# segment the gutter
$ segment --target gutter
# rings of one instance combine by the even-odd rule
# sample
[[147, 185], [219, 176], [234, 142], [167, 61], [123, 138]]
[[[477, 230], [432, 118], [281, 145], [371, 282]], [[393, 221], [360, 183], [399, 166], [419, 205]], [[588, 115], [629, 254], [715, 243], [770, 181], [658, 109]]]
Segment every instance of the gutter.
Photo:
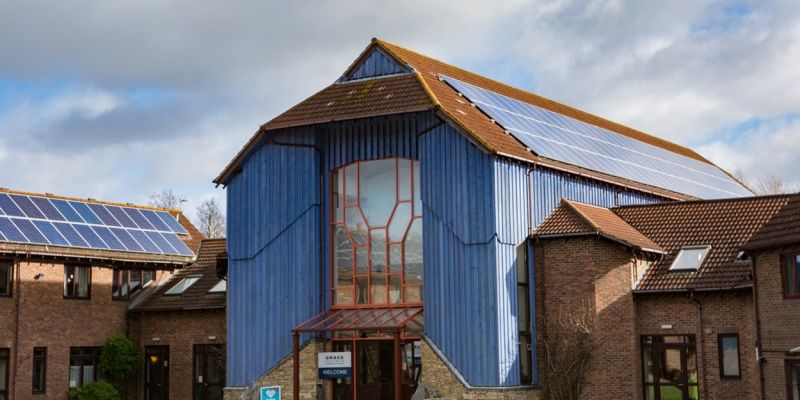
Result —
[[699, 349], [697, 353], [698, 361], [698, 365], [703, 370], [698, 372], [701, 374], [703, 398], [708, 398], [708, 390], [707, 379], [704, 349], [705, 351], [705, 341], [703, 328], [702, 309], [702, 304], [694, 295], [694, 291], [690, 290], [688, 292], [689, 299], [697, 305], [697, 322], [699, 341]]
[[754, 254], [751, 258], [751, 262], [752, 268], [751, 268], [753, 279], [752, 292], [754, 300], [754, 314], [756, 330], [756, 344], [755, 348], [756, 352], [756, 360], [758, 365], [761, 399], [766, 398], [764, 364], [762, 354], [762, 342], [761, 321], [759, 309], [759, 302], [756, 266], [756, 257]]

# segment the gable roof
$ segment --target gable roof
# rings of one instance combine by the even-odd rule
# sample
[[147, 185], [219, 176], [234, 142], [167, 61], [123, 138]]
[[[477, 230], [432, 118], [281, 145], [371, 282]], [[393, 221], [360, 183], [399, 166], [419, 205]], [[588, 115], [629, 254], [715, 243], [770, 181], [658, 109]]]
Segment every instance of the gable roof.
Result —
[[[387, 54], [391, 59], [410, 67], [414, 71], [407, 74], [381, 76], [373, 78], [335, 83], [262, 126], [222, 172], [214, 179], [214, 183], [225, 184], [270, 130], [293, 126], [307, 125], [373, 116], [428, 110], [433, 110], [457, 127], [488, 152], [541, 165], [673, 199], [693, 199], [694, 197], [684, 194], [600, 172], [534, 154], [522, 143], [462, 97], [439, 77], [444, 75], [569, 117], [710, 165], [714, 165], [692, 150], [642, 132], [525, 91], [498, 82], [379, 39], [373, 39], [371, 43], [348, 69], [344, 76], [351, 73], [376, 51]], [[371, 102], [361, 101], [351, 96], [369, 85], [381, 85], [390, 85], [403, 101], [393, 106], [391, 98], [366, 94], [377, 101]], [[355, 85], [344, 89], [337, 87], [338, 85]]]
[[754, 251], [783, 246], [800, 244], [800, 193], [792, 197], [783, 208], [770, 219], [750, 240], [745, 246], [745, 250]]
[[[728, 289], [751, 286], [750, 273], [751, 266], [749, 262], [736, 262], [737, 255], [752, 236], [776, 213], [788, 202], [790, 196], [780, 195], [721, 200], [678, 202], [639, 206], [623, 206], [612, 210], [637, 230], [665, 249], [667, 254], [651, 266], [637, 287], [637, 291], [659, 291]], [[679, 272], [668, 270], [681, 248], [688, 246], [712, 246], [700, 268], [695, 272]]]
[[[226, 293], [208, 293], [220, 280], [216, 274], [216, 263], [218, 254], [225, 252], [226, 246], [226, 239], [204, 239], [201, 243], [196, 262], [178, 271], [161, 284], [142, 293], [130, 305], [130, 309], [135, 312], [222, 309], [226, 307]], [[200, 276], [199, 280], [179, 295], [166, 295], [165, 293], [179, 282], [189, 276]]]
[[589, 235], [597, 235], [633, 248], [652, 253], [665, 253], [662, 248], [632, 227], [610, 209], [563, 199], [561, 205], [549, 216], [540, 225], [534, 232], [532, 236], [539, 238], [550, 238]]
[[[155, 268], [172, 268], [190, 263], [194, 260], [195, 256], [132, 252], [128, 251], [79, 247], [67, 245], [47, 245], [32, 243], [24, 243], [5, 240], [0, 235], [0, 254], [19, 255], [30, 257], [49, 259], [79, 259], [83, 261], [100, 264], [108, 264]], [[50, 199], [71, 201], [89, 204], [95, 204], [164, 212], [171, 214], [187, 232], [187, 234], [177, 234], [178, 238], [191, 250], [196, 254], [203, 236], [202, 234], [180, 210], [163, 208], [125, 203], [104, 201], [88, 198], [80, 198], [56, 195], [49, 193], [38, 193], [0, 188], [0, 194], [27, 196]], [[0, 216], [7, 218], [13, 217], [0, 212]]]

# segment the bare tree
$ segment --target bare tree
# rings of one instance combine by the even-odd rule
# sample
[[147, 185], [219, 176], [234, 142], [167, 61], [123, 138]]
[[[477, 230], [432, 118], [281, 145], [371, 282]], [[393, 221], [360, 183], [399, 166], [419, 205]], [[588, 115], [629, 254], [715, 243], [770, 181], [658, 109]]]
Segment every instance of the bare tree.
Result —
[[774, 175], [769, 174], [758, 178], [753, 178], [746, 175], [742, 170], [737, 168], [732, 175], [758, 195], [768, 195], [790, 193], [799, 192], [800, 188], [796, 183], [792, 183]]
[[201, 232], [205, 235], [206, 238], [221, 238], [225, 237], [226, 231], [226, 219], [225, 215], [222, 211], [220, 206], [216, 199], [212, 198], [212, 199], [205, 200], [198, 206], [196, 214]]
[[545, 357], [544, 386], [545, 400], [575, 400], [579, 399], [584, 384], [588, 363], [597, 344], [593, 334], [596, 329], [596, 315], [593, 305], [588, 301], [571, 310], [563, 309], [559, 310], [558, 320], [546, 324], [546, 336], [543, 341]]
[[149, 205], [160, 208], [182, 210], [182, 203], [187, 200], [181, 198], [171, 189], [164, 189], [162, 190], [151, 194], [150, 196]]

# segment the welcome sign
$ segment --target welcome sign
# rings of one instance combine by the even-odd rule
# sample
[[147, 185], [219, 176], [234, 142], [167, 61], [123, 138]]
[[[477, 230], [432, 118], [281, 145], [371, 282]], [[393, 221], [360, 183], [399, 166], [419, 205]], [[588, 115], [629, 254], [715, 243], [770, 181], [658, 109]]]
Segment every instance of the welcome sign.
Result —
[[281, 386], [274, 386], [272, 387], [260, 387], [260, 400], [281, 400]]
[[320, 379], [333, 379], [346, 378], [352, 376], [352, 361], [351, 352], [323, 352], [318, 354], [318, 375]]

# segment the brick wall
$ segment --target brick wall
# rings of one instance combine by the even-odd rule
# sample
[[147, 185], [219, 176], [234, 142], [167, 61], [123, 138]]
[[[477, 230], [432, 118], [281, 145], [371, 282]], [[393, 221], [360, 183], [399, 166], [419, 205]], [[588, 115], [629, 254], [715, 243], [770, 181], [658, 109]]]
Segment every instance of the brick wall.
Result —
[[[143, 353], [146, 346], [154, 345], [163, 346], [169, 346], [169, 391], [170, 399], [193, 399], [193, 380], [194, 344], [226, 344], [226, 323], [224, 310], [198, 310], [196, 311], [175, 311], [134, 314], [132, 318], [131, 331], [132, 336], [138, 340]], [[144, 399], [144, 394], [143, 376], [140, 376], [137, 386], [137, 399]]]
[[[638, 296], [636, 301], [638, 312], [638, 329], [640, 335], [675, 335], [690, 334], [695, 335], [698, 355], [703, 356], [698, 361], [700, 392], [702, 399], [721, 400], [736, 398], [749, 399], [760, 398], [758, 366], [755, 357], [755, 332], [754, 311], [751, 290], [710, 293], [698, 293], [693, 298], [700, 303], [702, 314], [702, 329], [699, 325], [698, 304], [685, 293]], [[739, 348], [741, 367], [741, 379], [722, 379], [719, 364], [718, 334], [739, 334]], [[662, 325], [671, 325], [672, 329], [662, 329]], [[641, 366], [641, 360], [637, 360], [637, 365]]]
[[635, 318], [635, 307], [631, 291], [632, 253], [624, 247], [602, 239], [592, 237], [539, 241], [535, 246], [537, 324], [539, 332], [540, 379], [544, 385], [545, 340], [554, 338], [559, 330], [559, 315], [567, 312], [574, 313], [588, 306], [594, 311], [597, 327], [594, 337], [595, 350], [588, 364], [584, 388], [581, 395], [582, 399], [640, 398], [640, 375], [638, 365], [637, 340]]
[[764, 377], [765, 400], [787, 400], [787, 395], [785, 360], [800, 360], [800, 355], [794, 355], [788, 354], [789, 349], [800, 347], [800, 300], [784, 299], [780, 259], [782, 253], [800, 252], [800, 248], [795, 247], [768, 251], [755, 255], [755, 265], [757, 281], [757, 299], [761, 336], [761, 354], [766, 362], [761, 365]]

